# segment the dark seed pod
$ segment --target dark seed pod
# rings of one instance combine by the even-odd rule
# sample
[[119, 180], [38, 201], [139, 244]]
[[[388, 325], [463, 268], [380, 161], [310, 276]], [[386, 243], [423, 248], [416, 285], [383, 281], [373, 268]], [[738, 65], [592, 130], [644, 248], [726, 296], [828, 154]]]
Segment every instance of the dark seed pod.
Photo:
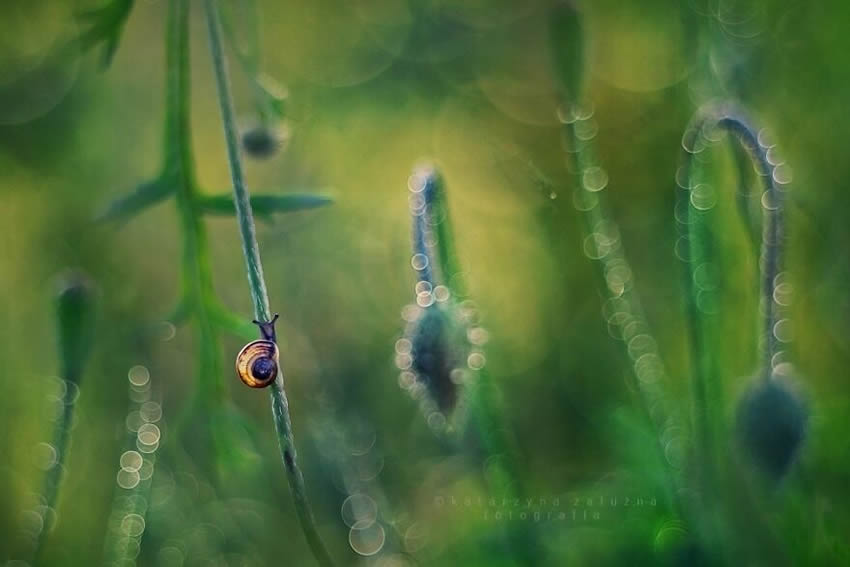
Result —
[[450, 319], [436, 304], [426, 308], [411, 338], [411, 346], [412, 368], [425, 384], [429, 394], [442, 412], [447, 412], [453, 408], [457, 400], [458, 386], [452, 379], [452, 371], [459, 366], [460, 357], [454, 344]]
[[257, 126], [244, 132], [242, 136], [242, 145], [243, 149], [248, 156], [257, 159], [266, 159], [273, 155], [280, 148], [282, 141], [281, 136], [271, 128], [267, 126]]
[[778, 378], [759, 382], [742, 400], [738, 412], [738, 428], [743, 448], [751, 457], [757, 466], [776, 480], [784, 476], [792, 464], [805, 437], [807, 422], [807, 411], [802, 400], [790, 387]]
[[276, 379], [278, 372], [278, 347], [273, 341], [263, 340], [256, 340], [244, 346], [236, 358], [236, 369], [237, 375], [243, 383], [252, 388], [263, 388], [268, 386]]
[[95, 286], [84, 273], [76, 271], [68, 271], [59, 278], [59, 288], [55, 302], [62, 378], [78, 384], [86, 360], [92, 347], [95, 311]]

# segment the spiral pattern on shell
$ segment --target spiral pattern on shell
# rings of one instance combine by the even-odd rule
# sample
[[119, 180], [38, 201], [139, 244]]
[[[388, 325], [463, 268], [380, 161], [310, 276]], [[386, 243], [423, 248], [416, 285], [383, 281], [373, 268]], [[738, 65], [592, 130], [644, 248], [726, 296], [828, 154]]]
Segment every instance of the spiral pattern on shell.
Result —
[[276, 379], [278, 372], [278, 347], [273, 341], [265, 340], [256, 340], [244, 346], [237, 356], [236, 361], [236, 374], [244, 384], [253, 388], [263, 388], [268, 386]]

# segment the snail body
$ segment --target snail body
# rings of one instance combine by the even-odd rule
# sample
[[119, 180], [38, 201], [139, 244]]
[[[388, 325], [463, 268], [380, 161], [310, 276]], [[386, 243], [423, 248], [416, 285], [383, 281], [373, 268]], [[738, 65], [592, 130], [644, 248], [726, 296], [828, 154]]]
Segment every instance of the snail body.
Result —
[[236, 361], [236, 374], [244, 384], [253, 388], [263, 388], [268, 386], [276, 379], [279, 369], [279, 352], [276, 343], [272, 341], [260, 339], [251, 342], [244, 346], [237, 356]]

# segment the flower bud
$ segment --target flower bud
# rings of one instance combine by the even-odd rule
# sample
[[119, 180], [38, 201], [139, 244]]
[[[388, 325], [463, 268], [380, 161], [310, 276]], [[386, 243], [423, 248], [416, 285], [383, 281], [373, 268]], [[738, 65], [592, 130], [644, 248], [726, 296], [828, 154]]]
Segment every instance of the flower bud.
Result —
[[785, 475], [793, 462], [805, 437], [807, 424], [807, 410], [804, 403], [792, 387], [781, 379], [774, 377], [767, 381], [761, 381], [745, 395], [740, 404], [738, 412], [738, 428], [743, 448], [761, 470], [777, 480]]

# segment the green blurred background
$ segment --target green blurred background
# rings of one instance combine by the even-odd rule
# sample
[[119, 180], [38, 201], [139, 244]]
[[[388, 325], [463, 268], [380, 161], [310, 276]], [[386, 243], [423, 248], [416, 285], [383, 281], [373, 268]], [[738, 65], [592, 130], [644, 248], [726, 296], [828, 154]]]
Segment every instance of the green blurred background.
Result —
[[[335, 203], [317, 210], [279, 215], [257, 228], [272, 308], [281, 314], [278, 330], [300, 459], [320, 530], [340, 565], [519, 565], [504, 536], [522, 522], [535, 524], [543, 565], [665, 563], [668, 549], [689, 536], [661, 502], [649, 431], [641, 426], [630, 367], [606, 325], [595, 267], [583, 253], [580, 214], [572, 206], [574, 180], [567, 168], [557, 110], [564, 102], [550, 53], [553, 44], [573, 45], [550, 26], [557, 2], [334, 1], [256, 2], [264, 72], [286, 85], [286, 145], [270, 159], [246, 162], [249, 188], [331, 194]], [[163, 117], [165, 0], [136, 0], [109, 70], [101, 70], [98, 56], [57, 48], [83, 24], [75, 15], [97, 4], [85, 2], [4, 0], [0, 9], [0, 426], [0, 561], [23, 558], [27, 544], [25, 532], [42, 483], [40, 444], [51, 439], [58, 360], [53, 321], [54, 276], [68, 267], [81, 268], [98, 284], [96, 344], [81, 386], [56, 524], [44, 547], [43, 565], [100, 564], [114, 537], [119, 457], [131, 447], [125, 422], [137, 405], [128, 395], [128, 371], [139, 365], [149, 370], [151, 399], [162, 407], [162, 447], [142, 507], [146, 525], [142, 538], [126, 538], [124, 559], [143, 565], [310, 565], [312, 560], [297, 523], [278, 452], [266, 393], [245, 389], [229, 370], [243, 340], [224, 337], [221, 362], [241, 450], [216, 466], [197, 456], [204, 431], [171, 429], [197, 388], [195, 328], [164, 324], [180, 293], [181, 235], [173, 201], [166, 201], [120, 225], [92, 221], [108, 202], [154, 176], [160, 163]], [[609, 173], [608, 197], [644, 308], [668, 368], [668, 392], [684, 416], [689, 414], [690, 359], [680, 264], [674, 257], [674, 181], [682, 133], [693, 110], [713, 96], [734, 96], [771, 130], [793, 171], [787, 263], [794, 292], [791, 356], [812, 417], [800, 460], [780, 486], [743, 497], [736, 486], [711, 496], [732, 509], [747, 499], [761, 524], [741, 531], [794, 564], [838, 564], [850, 561], [845, 538], [850, 531], [848, 371], [850, 162], [847, 158], [850, 88], [850, 6], [845, 2], [697, 0], [689, 1], [576, 1], [584, 32], [580, 61], [586, 98], [593, 100], [598, 157]], [[518, 443], [524, 494], [545, 511], [567, 511], [568, 520], [494, 519], [511, 505], [489, 506], [480, 463], [434, 438], [415, 402], [399, 387], [392, 346], [404, 329], [400, 309], [414, 300], [407, 183], [412, 167], [425, 158], [436, 163], [444, 175], [461, 264], [490, 336], [486, 364], [500, 392], [504, 423]], [[756, 371], [757, 258], [732, 205], [735, 187], [721, 187], [722, 303], [714, 348], [723, 365], [724, 419], [732, 421], [737, 400]], [[209, 192], [228, 193], [230, 183], [201, 3], [191, 2], [192, 127], [199, 184]], [[206, 219], [216, 294], [245, 321], [253, 318], [236, 223], [229, 217]], [[350, 530], [351, 493], [365, 493], [376, 506], [378, 528]], [[256, 121], [247, 77], [231, 64], [238, 116], [246, 129]], [[623, 506], [625, 497], [647, 499], [642, 508]]]

